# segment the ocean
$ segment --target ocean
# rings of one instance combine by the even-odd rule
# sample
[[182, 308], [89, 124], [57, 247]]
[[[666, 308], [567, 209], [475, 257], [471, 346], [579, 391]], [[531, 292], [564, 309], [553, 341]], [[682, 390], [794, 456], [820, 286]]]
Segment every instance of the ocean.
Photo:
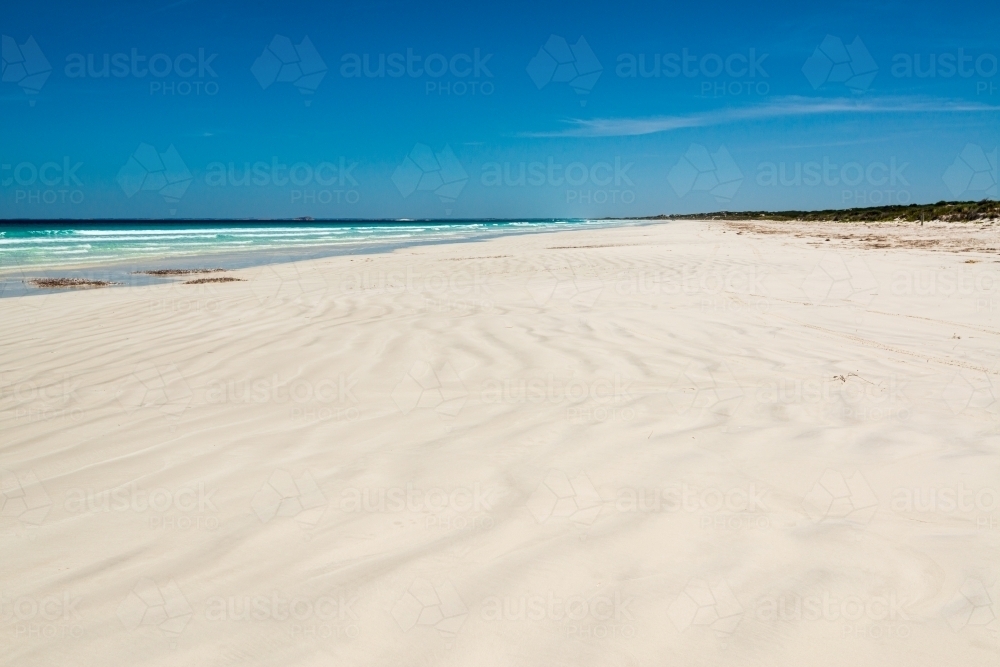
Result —
[[30, 279], [70, 277], [107, 280], [126, 284], [153, 283], [161, 281], [135, 272], [161, 269], [216, 268], [232, 269], [334, 255], [384, 252], [407, 246], [486, 239], [507, 234], [544, 232], [571, 227], [594, 227], [629, 224], [620, 220], [553, 219], [549, 220], [315, 221], [260, 222], [212, 221], [84, 221], [0, 222], [0, 296], [15, 296], [42, 291], [29, 283]]

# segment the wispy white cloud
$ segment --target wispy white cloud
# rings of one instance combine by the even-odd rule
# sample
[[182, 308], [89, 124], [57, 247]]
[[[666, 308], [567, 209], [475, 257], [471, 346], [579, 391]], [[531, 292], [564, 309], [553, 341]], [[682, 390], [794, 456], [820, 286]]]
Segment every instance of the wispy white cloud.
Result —
[[762, 105], [748, 107], [730, 108], [680, 115], [633, 118], [570, 119], [566, 128], [551, 131], [522, 133], [521, 136], [539, 138], [550, 137], [599, 137], [632, 136], [674, 131], [687, 128], [715, 126], [747, 121], [806, 116], [864, 114], [945, 113], [994, 112], [1000, 111], [1000, 106], [965, 101], [905, 98], [875, 98], [864, 100], [841, 98], [820, 100], [802, 97], [782, 97]]

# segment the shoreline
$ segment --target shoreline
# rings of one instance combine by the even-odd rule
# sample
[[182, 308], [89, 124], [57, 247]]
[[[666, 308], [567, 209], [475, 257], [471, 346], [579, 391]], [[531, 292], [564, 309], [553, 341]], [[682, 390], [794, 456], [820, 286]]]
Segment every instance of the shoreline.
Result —
[[[346, 241], [336, 244], [318, 244], [307, 246], [280, 246], [221, 252], [185, 252], [118, 259], [105, 259], [74, 264], [39, 264], [28, 263], [0, 269], [0, 299], [35, 294], [37, 290], [27, 287], [17, 287], [32, 280], [45, 279], [81, 279], [123, 284], [131, 286], [163, 284], [171, 281], [153, 276], [136, 276], [142, 272], [167, 269], [220, 268], [228, 271], [341, 256], [356, 256], [385, 254], [403, 248], [487, 240], [500, 237], [574, 230], [574, 225], [585, 225], [584, 229], [597, 229], [652, 224], [656, 221], [596, 220], [539, 221], [547, 228], [507, 227], [481, 230], [462, 237], [421, 239], [417, 234], [405, 241], [383, 242]], [[471, 223], [455, 222], [455, 226], [476, 226], [479, 221]], [[226, 221], [221, 221], [218, 226], [225, 228]], [[312, 223], [318, 227], [327, 223]], [[564, 224], [568, 227], [554, 227]]]

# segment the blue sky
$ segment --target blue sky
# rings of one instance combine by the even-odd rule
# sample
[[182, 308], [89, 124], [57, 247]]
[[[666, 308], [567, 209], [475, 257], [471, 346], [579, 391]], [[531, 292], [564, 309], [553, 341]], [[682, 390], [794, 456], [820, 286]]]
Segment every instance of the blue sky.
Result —
[[807, 209], [997, 197], [997, 147], [1000, 143], [1000, 45], [997, 3], [858, 2], [540, 3], [293, 2], [256, 7], [228, 0], [133, 3], [107, 0], [80, 3], [40, 1], [7, 5], [2, 20], [4, 72], [0, 90], [0, 196], [3, 217], [288, 217], [345, 218], [630, 216], [722, 210]]

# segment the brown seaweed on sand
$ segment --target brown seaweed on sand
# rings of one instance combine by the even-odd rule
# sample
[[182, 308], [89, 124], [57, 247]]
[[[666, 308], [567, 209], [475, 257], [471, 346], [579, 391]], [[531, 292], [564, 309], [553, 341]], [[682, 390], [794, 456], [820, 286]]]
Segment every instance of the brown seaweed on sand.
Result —
[[155, 276], [176, 276], [196, 274], [215, 273], [228, 271], [226, 269], [216, 268], [210, 269], [165, 269], [141, 271], [134, 272], [135, 274]]
[[87, 288], [104, 287], [114, 285], [120, 285], [121, 283], [99, 280], [90, 280], [78, 278], [40, 278], [26, 281], [40, 288]]
[[221, 277], [217, 278], [203, 278], [187, 281], [182, 284], [193, 285], [211, 283], [220, 283], [239, 282], [244, 281], [244, 279], [229, 277]]

